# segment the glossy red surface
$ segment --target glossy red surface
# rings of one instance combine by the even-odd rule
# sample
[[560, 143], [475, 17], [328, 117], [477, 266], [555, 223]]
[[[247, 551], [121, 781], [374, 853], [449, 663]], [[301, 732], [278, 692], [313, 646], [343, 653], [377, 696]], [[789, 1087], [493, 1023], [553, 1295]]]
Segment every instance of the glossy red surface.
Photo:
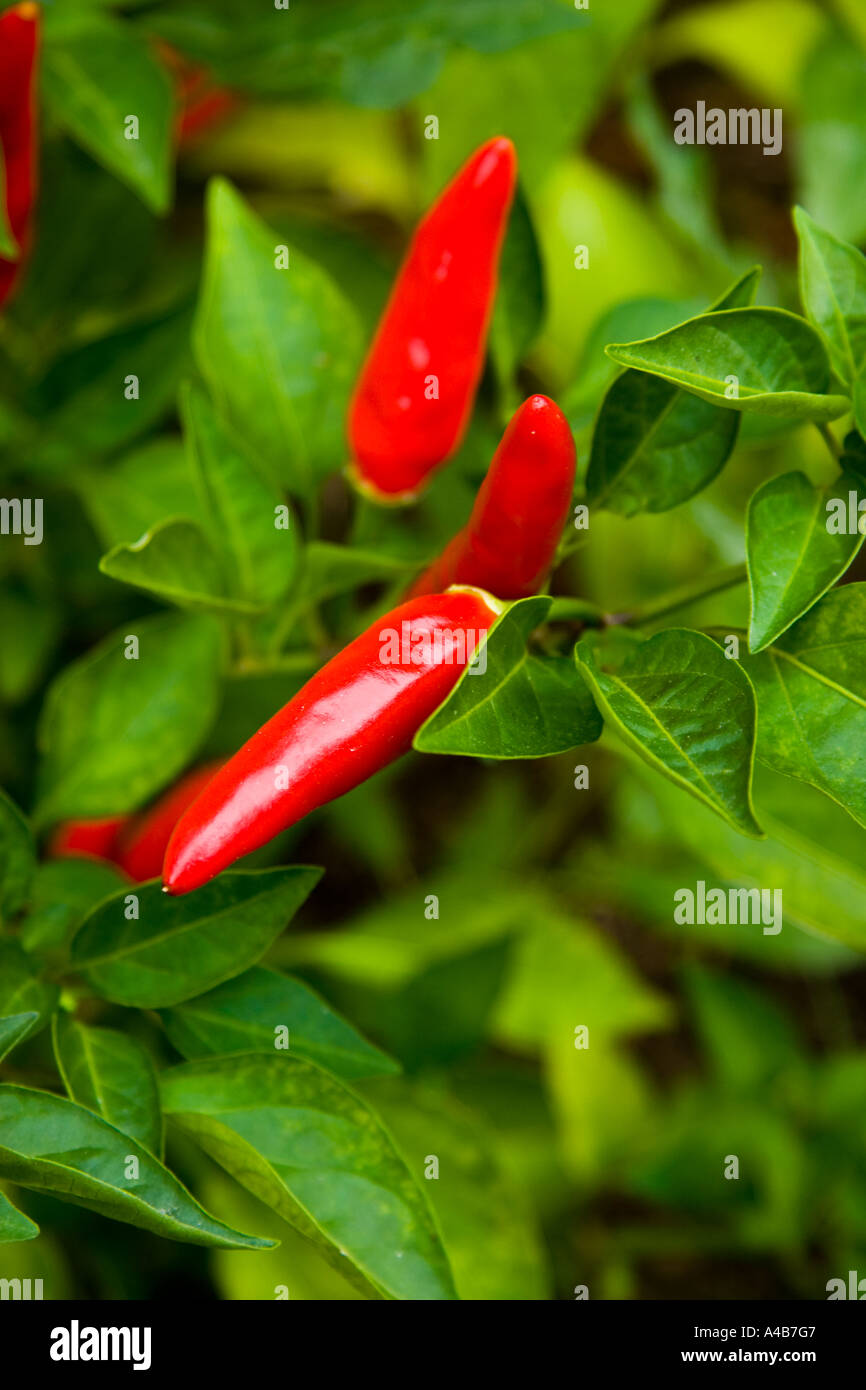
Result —
[[116, 863], [135, 881], [140, 882], [160, 876], [166, 849], [173, 830], [180, 818], [211, 779], [220, 766], [220, 762], [211, 762], [185, 775], [150, 807], [130, 820], [118, 837], [113, 856]]
[[119, 834], [130, 818], [123, 816], [65, 822], [56, 828], [47, 848], [48, 858], [56, 858], [81, 855], [108, 860], [113, 859], [114, 846]]
[[481, 587], [503, 600], [515, 600], [538, 592], [549, 571], [570, 509], [575, 477], [576, 453], [569, 422], [553, 401], [540, 394], [526, 400], [510, 420], [479, 492], [468, 523], [410, 589], [412, 596], [440, 591], [452, 584], [466, 584]]
[[36, 169], [36, 68], [40, 22], [38, 5], [25, 2], [0, 14], [0, 135], [5, 167], [5, 208], [7, 224], [20, 251], [19, 259], [12, 261], [0, 258], [0, 307], [9, 298], [21, 274], [30, 245], [32, 212], [35, 195]]
[[[516, 181], [516, 154], [510, 141], [499, 136], [482, 146], [452, 180], [416, 229], [358, 381], [349, 414], [349, 438], [352, 472], [367, 490], [392, 501], [416, 493], [431, 474], [458, 447], [469, 419], [484, 361], [485, 345], [497, 280], [499, 258]], [[431, 377], [438, 381], [438, 399], [432, 395]]]
[[219, 770], [179, 822], [168, 845], [163, 870], [163, 885], [174, 894], [193, 890], [318, 807], [343, 794], [409, 750], [415, 732], [452, 689], [478, 642], [500, 612], [489, 596], [473, 590], [462, 590], [408, 601], [386, 615], [331, 660]]

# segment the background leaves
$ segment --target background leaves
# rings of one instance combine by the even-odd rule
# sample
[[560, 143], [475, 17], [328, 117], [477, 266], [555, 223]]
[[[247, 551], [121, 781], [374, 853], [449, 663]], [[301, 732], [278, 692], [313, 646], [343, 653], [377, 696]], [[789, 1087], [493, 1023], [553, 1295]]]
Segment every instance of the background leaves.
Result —
[[349, 390], [359, 364], [360, 336], [353, 312], [324, 271], [292, 247], [288, 269], [277, 270], [274, 257], [281, 240], [254, 215], [227, 182], [215, 179], [208, 192], [208, 235], [204, 276], [194, 335], [197, 362], [215, 400], [250, 447], [256, 450], [274, 478], [306, 497], [324, 470], [330, 471], [343, 452], [343, 421]]

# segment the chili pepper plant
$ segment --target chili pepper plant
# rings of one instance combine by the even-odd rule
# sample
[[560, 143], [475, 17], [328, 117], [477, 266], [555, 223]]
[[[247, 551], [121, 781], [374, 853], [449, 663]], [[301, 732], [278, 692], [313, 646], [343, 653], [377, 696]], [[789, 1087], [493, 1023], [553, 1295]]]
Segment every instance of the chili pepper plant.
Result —
[[[856, 5], [698, 6], [367, 2], [258, 7], [236, 0], [4, 7], [0, 11], [0, 923], [0, 1276], [42, 1279], [45, 1296], [451, 1300], [648, 1297], [822, 1297], [829, 1280], [866, 1265], [864, 980], [866, 855], [866, 177], [866, 32]], [[687, 119], [699, 103], [733, 113], [726, 140], [690, 139]]]

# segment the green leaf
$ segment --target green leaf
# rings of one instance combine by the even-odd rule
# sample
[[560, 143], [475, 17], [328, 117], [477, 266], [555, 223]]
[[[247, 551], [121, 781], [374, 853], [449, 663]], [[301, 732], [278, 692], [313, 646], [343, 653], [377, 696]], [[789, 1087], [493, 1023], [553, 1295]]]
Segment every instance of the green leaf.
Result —
[[439, 1179], [425, 1184], [441, 1227], [459, 1298], [463, 1300], [541, 1300], [550, 1296], [545, 1254], [529, 1192], [509, 1170], [507, 1156], [497, 1151], [497, 1141], [481, 1114], [458, 1103], [439, 1086], [388, 1080], [365, 1084], [363, 1093], [375, 1103], [393, 1132], [413, 1172], [424, 1173], [429, 1167], [430, 1135], [435, 1132]]
[[16, 939], [0, 939], [0, 1017], [7, 1019], [25, 1013], [36, 1013], [38, 1022], [29, 1024], [28, 1031], [37, 1031], [46, 1024], [56, 1004], [58, 993], [57, 987], [39, 978], [30, 960]]
[[[186, 1059], [195, 1060], [212, 1054], [253, 1051], [271, 1054], [284, 1045], [293, 1054], [318, 1064], [344, 1079], [392, 1074], [400, 1070], [398, 1064], [366, 1040], [304, 982], [263, 967], [256, 967], [220, 986], [162, 1014], [163, 1022], [171, 1042]], [[281, 1044], [276, 1033], [287, 1029], [287, 1044]]]
[[529, 209], [522, 188], [518, 186], [502, 251], [499, 272], [497, 293], [490, 331], [490, 350], [502, 380], [509, 383], [541, 327], [544, 309], [544, 284], [540, 253]]
[[0, 1190], [0, 1244], [32, 1239], [39, 1234], [39, 1227], [24, 1214], [14, 1207], [4, 1193]]
[[608, 356], [623, 365], [661, 377], [711, 403], [732, 410], [821, 421], [838, 417], [849, 408], [845, 397], [823, 394], [830, 380], [830, 367], [826, 349], [818, 333], [800, 317], [782, 309], [743, 307], [703, 314], [655, 337], [637, 343], [607, 345]]
[[854, 383], [853, 390], [853, 410], [855, 423], [861, 436], [866, 435], [866, 368], [862, 368]]
[[808, 207], [821, 226], [829, 228], [839, 237], [858, 243], [866, 236], [866, 108], [862, 100], [866, 71], [866, 54], [838, 27], [827, 24], [824, 38], [814, 46], [800, 76], [802, 118], [795, 148], [795, 158], [802, 203]]
[[201, 390], [188, 386], [182, 397], [182, 413], [191, 468], [197, 483], [208, 520], [210, 538], [222, 555], [230, 594], [254, 606], [268, 606], [281, 597], [290, 586], [298, 563], [298, 543], [293, 529], [277, 529], [277, 510], [283, 506], [283, 495], [263, 480]]
[[455, 1292], [441, 1240], [419, 1186], [375, 1114], [344, 1085], [307, 1062], [284, 1057], [249, 1054], [183, 1064], [162, 1074], [164, 1110], [239, 1182], [315, 1242], [321, 1253], [346, 1274], [353, 1265], [381, 1297], [418, 1300], [453, 1299]]
[[800, 1060], [802, 1055], [795, 1032], [788, 1017], [764, 991], [744, 981], [712, 972], [703, 967], [692, 965], [685, 970], [685, 984], [704, 1048], [708, 1053], [718, 1082], [729, 1089], [740, 1092], [771, 1087], [781, 1071]]
[[0, 789], [0, 919], [12, 917], [18, 913], [26, 901], [36, 864], [35, 847], [30, 829], [22, 814], [4, 792]]
[[226, 873], [194, 893], [177, 897], [166, 895], [157, 881], [135, 887], [139, 917], [127, 918], [125, 906], [128, 893], [121, 892], [98, 906], [73, 939], [71, 960], [101, 996], [131, 1007], [160, 1008], [185, 1001], [241, 973], [262, 956], [312, 891], [322, 871], [305, 865], [261, 871]]
[[128, 882], [121, 871], [113, 865], [83, 856], [71, 856], [39, 864], [34, 877], [27, 916], [21, 924], [20, 941], [27, 951], [49, 951], [61, 948], [96, 904], [121, 889]]
[[54, 1017], [52, 1031], [55, 1056], [64, 1085], [71, 1100], [98, 1114], [123, 1133], [130, 1135], [152, 1154], [161, 1157], [163, 1129], [157, 1075], [148, 1052], [135, 1038], [111, 1029], [90, 1027], [61, 1010]]
[[588, 504], [629, 517], [639, 512], [663, 512], [681, 504], [706, 486], [719, 473], [735, 447], [741, 417], [724, 411], [666, 381], [639, 371], [627, 370], [615, 379], [604, 397], [593, 437], [587, 484]]
[[[42, 89], [50, 112], [98, 162], [132, 188], [154, 212], [165, 212], [170, 206], [173, 108], [172, 86], [166, 69], [151, 51], [147, 40], [130, 27], [94, 13], [80, 12], [46, 24], [42, 63]], [[131, 115], [139, 122], [136, 138], [127, 138], [133, 129], [127, 122]]]
[[585, 638], [576, 648], [576, 658], [604, 714], [645, 761], [708, 805], [745, 835], [762, 835], [752, 811], [750, 789], [755, 740], [755, 697], [749, 680], [738, 661], [728, 660], [716, 643], [702, 633], [672, 627], [635, 646], [615, 674], [600, 666], [596, 644]]
[[5, 635], [0, 647], [0, 701], [10, 704], [20, 703], [30, 694], [42, 677], [56, 643], [59, 631], [59, 615], [57, 605], [46, 595], [40, 599], [7, 590], [0, 595], [0, 631]]
[[191, 521], [172, 519], [160, 523], [133, 543], [118, 546], [103, 556], [99, 563], [99, 571], [116, 580], [144, 590], [163, 600], [194, 611], [220, 613], [249, 614], [261, 611], [254, 605], [226, 596], [222, 569], [219, 559], [199, 525]]
[[[802, 472], [796, 471], [770, 479], [755, 491], [749, 503], [746, 525], [747, 555], [752, 604], [749, 634], [749, 649], [756, 653], [775, 641], [834, 584], [850, 565], [864, 541], [859, 528], [848, 534], [849, 491], [853, 492], [855, 510], [858, 502], [857, 479], [843, 473], [836, 481], [823, 488], [813, 486]], [[845, 530], [838, 533], [829, 529], [833, 507], [843, 515]]]
[[395, 582], [419, 567], [416, 561], [390, 554], [385, 550], [376, 551], [352, 548], [324, 541], [312, 541], [304, 550], [302, 574], [300, 584], [304, 604], [317, 603], [372, 582]]
[[808, 317], [824, 335], [828, 345], [833, 366], [843, 382], [851, 386], [866, 362], [866, 257], [855, 247], [824, 230], [798, 206], [794, 211], [794, 221], [799, 240], [799, 280], [801, 300]]
[[39, 1017], [38, 1012], [30, 1011], [0, 1017], [0, 1061], [4, 1058], [13, 1048], [25, 1038]]
[[544, 622], [552, 601], [544, 596], [514, 602], [491, 630], [480, 653], [484, 661], [466, 669], [450, 695], [420, 728], [413, 746], [423, 752], [469, 755], [502, 759], [549, 756], [598, 739], [602, 722], [584, 683], [577, 674], [570, 658], [530, 654], [526, 647], [530, 632]]
[[449, 0], [408, 0], [397, 9], [374, 0], [338, 0], [327, 5], [293, 6], [290, 15], [251, 11], [233, 0], [190, 0], [175, 13], [174, 6], [159, 14], [158, 32], [185, 52], [216, 66], [222, 78], [242, 90], [272, 97], [324, 94], [365, 107], [394, 108], [431, 85], [449, 49], [460, 44], [484, 53], [500, 52], [529, 40], [586, 26], [589, 17], [562, 3], [541, 3], [537, 0], [512, 0], [504, 10], [498, 0], [464, 0], [456, 6]]
[[182, 517], [204, 525], [206, 519], [196, 488], [188, 470], [186, 452], [181, 440], [167, 437], [149, 441], [105, 469], [82, 468], [73, 479], [96, 531], [105, 546], [111, 548], [133, 542], [165, 520]]
[[[166, 1167], [129, 1135], [125, 1135], [97, 1115], [65, 1098], [19, 1086], [1, 1085], [0, 1090], [0, 1176], [28, 1189], [44, 1192], [170, 1239], [216, 1248], [262, 1249], [274, 1244], [233, 1230], [206, 1212]], [[128, 1176], [134, 1159], [136, 1176]]]
[[207, 239], [204, 275], [193, 338], [198, 365], [221, 412], [280, 482], [309, 497], [320, 477], [340, 467], [345, 458], [344, 417], [360, 358], [360, 333], [355, 314], [328, 276], [316, 265], [292, 248], [289, 269], [276, 269], [275, 258], [280, 239], [249, 208], [226, 180], [212, 180], [207, 200]]
[[855, 583], [832, 590], [769, 649], [743, 661], [756, 689], [759, 710], [757, 756], [776, 770], [815, 786], [841, 805], [862, 825], [866, 825], [866, 780], [862, 753], [866, 736], [866, 584]]
[[35, 451], [36, 465], [64, 474], [68, 473], [70, 458], [85, 469], [95, 457], [123, 447], [160, 421], [172, 408], [180, 379], [189, 368], [189, 338], [190, 312], [186, 308], [142, 322], [71, 350], [53, 363], [39, 389], [36, 408], [45, 421]]
[[[591, 457], [586, 481], [589, 504], [629, 516], [641, 511], [662, 512], [678, 505], [706, 486], [722, 468], [736, 445], [740, 416], [721, 412], [714, 406], [664, 380], [629, 368], [612, 382], [603, 400], [593, 434]], [[713, 312], [749, 304], [753, 298], [761, 271], [757, 266], [740, 277], [706, 312]]]
[[672, 1014], [665, 996], [649, 986], [608, 938], [587, 923], [566, 914], [551, 900], [537, 921], [532, 921], [516, 942], [508, 982], [495, 1010], [494, 1035], [508, 1047], [534, 1051], [555, 1032], [568, 1040], [568, 1045], [575, 1051], [575, 1025], [586, 1025], [592, 1040], [611, 1040], [668, 1026]]
[[[780, 934], [766, 934], [749, 923], [702, 926], [708, 949], [741, 953], [764, 969], [819, 977], [860, 966], [859, 952], [866, 950], [866, 920], [862, 909], [866, 887], [860, 828], [839, 808], [811, 788], [757, 765], [755, 771], [757, 812], [768, 836], [763, 840], [745, 839], [706, 807], [684, 799], [672, 785], [640, 769], [639, 777], [626, 783], [634, 800], [628, 824], [616, 818], [611, 837], [619, 853], [607, 882], [592, 864], [586, 871], [602, 892], [617, 901], [627, 894], [625, 911], [654, 918], [668, 934], [694, 936], [694, 927], [673, 923], [674, 894], [679, 887], [715, 875], [720, 887], [771, 887], [782, 893], [784, 928]], [[622, 859], [659, 867], [662, 879], [635, 874], [625, 880], [621, 871]], [[844, 851], [844, 831], [852, 832], [856, 842], [850, 857]], [[765, 789], [768, 778], [778, 787], [771, 800]], [[682, 846], [694, 857], [683, 862]]]
[[202, 742], [217, 712], [222, 634], [210, 618], [172, 615], [135, 619], [64, 670], [47, 693], [38, 735], [43, 756], [39, 782], [41, 795], [38, 810], [42, 823], [72, 818], [118, 815], [135, 809], [183, 769]]
[[840, 464], [844, 471], [855, 474], [860, 482], [866, 482], [866, 440], [858, 430], [851, 430], [844, 438]]

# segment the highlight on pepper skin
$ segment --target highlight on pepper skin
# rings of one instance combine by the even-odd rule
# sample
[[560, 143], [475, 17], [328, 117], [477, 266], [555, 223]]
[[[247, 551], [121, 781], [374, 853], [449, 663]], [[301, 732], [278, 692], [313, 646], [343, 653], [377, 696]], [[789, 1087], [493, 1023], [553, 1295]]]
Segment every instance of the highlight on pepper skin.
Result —
[[385, 503], [400, 503], [416, 498], [435, 470], [456, 451], [466, 431], [484, 363], [486, 342], [497, 285], [500, 255], [516, 185], [517, 159], [512, 141], [497, 136], [475, 152], [442, 193], [416, 228], [358, 380], [348, 414], [349, 475], [366, 496]]
[[503, 600], [515, 600], [538, 593], [551, 569], [571, 505], [575, 479], [576, 451], [570, 425], [559, 407], [545, 395], [534, 395], [520, 406], [509, 423], [480, 488], [468, 522], [410, 588], [410, 596], [442, 590], [455, 583], [482, 587]]
[[114, 864], [134, 882], [142, 882], [159, 877], [167, 845], [176, 824], [220, 766], [222, 762], [213, 760], [188, 772], [141, 811], [128, 815], [64, 822], [54, 830], [49, 840], [46, 852], [48, 859], [78, 856], [93, 858]]
[[452, 689], [504, 606], [481, 590], [466, 587], [409, 600], [381, 618], [333, 658], [217, 772], [176, 826], [167, 848], [163, 870], [163, 885], [170, 894], [188, 893], [327, 802], [346, 793], [407, 752], [418, 729]]
[[41, 21], [39, 5], [27, 1], [0, 13], [0, 148], [2, 155], [5, 204], [0, 210], [0, 228], [5, 227], [17, 254], [8, 259], [0, 255], [0, 310], [13, 294], [25, 269], [32, 236], [32, 221], [36, 190], [37, 138], [37, 76]]

